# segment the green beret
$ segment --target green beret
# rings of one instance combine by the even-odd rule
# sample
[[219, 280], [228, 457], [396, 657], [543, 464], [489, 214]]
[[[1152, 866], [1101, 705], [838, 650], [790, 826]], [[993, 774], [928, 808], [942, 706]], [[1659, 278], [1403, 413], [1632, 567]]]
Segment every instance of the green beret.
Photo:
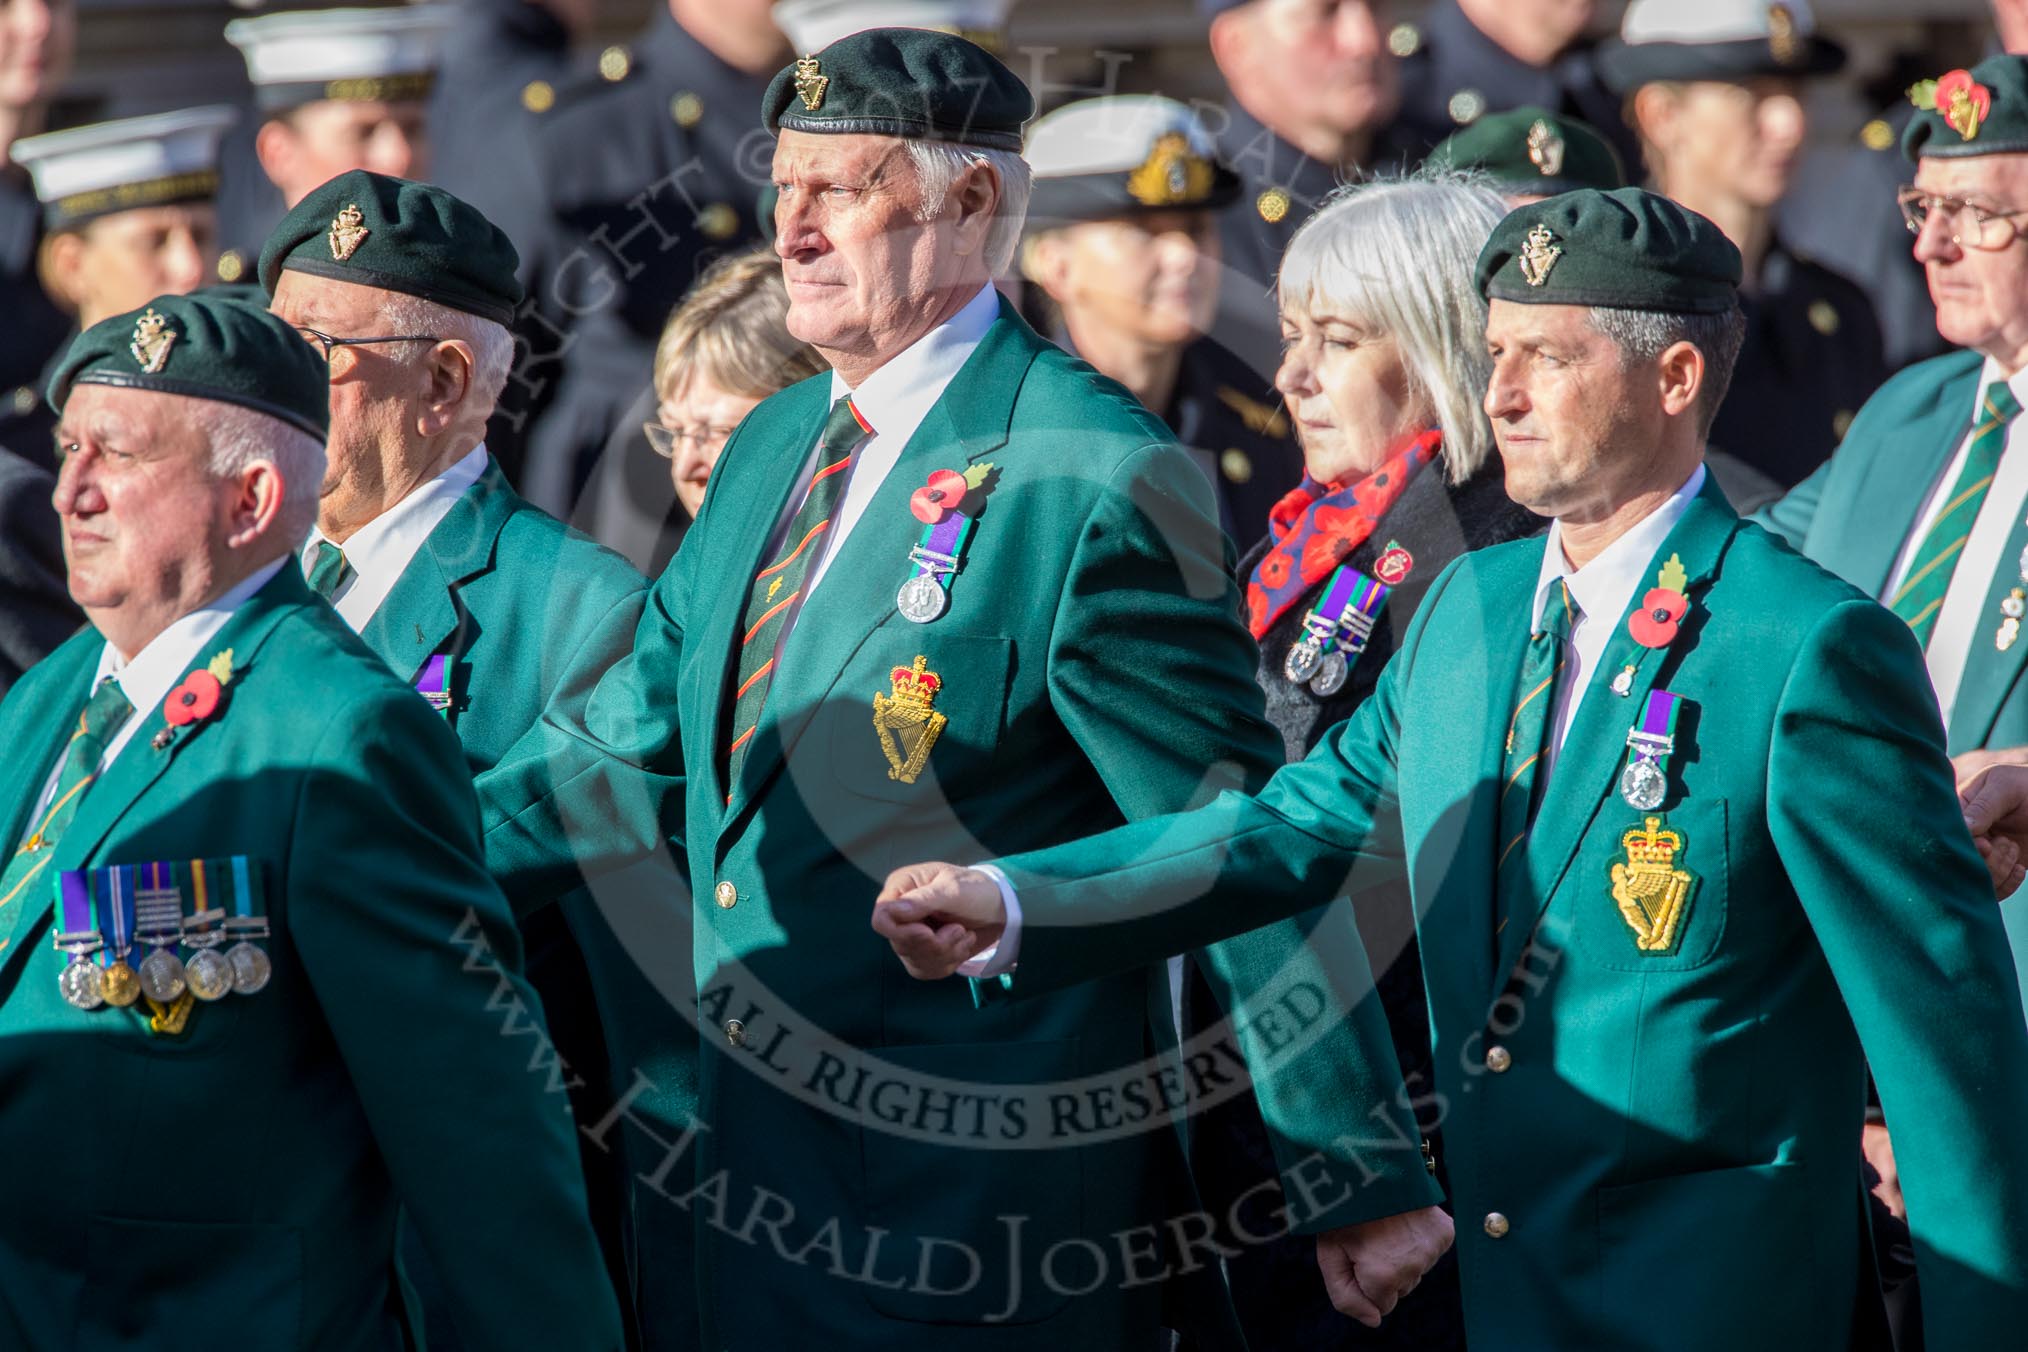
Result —
[[60, 414], [75, 384], [109, 384], [236, 404], [280, 419], [324, 441], [328, 425], [328, 366], [316, 349], [279, 316], [244, 301], [210, 295], [160, 296], [143, 309], [108, 318], [85, 330], [72, 344], [56, 370], [48, 390], [49, 402]]
[[877, 27], [836, 40], [814, 56], [803, 56], [776, 74], [763, 99], [763, 117], [767, 131], [884, 135], [1017, 152], [1022, 148], [1021, 127], [1035, 112], [1031, 92], [1002, 62], [972, 42], [950, 34], [924, 29]]
[[439, 187], [354, 169], [325, 182], [290, 210], [262, 247], [257, 276], [271, 298], [283, 269], [411, 295], [504, 324], [510, 323], [523, 295], [516, 273], [520, 260], [508, 236], [476, 209]]
[[1704, 314], [1723, 313], [1734, 306], [1743, 269], [1739, 251], [1712, 222], [1662, 196], [1637, 188], [1608, 191], [1582, 189], [1516, 208], [1495, 227], [1476, 264], [1475, 281], [1482, 296], [1521, 303], [1593, 306], [1654, 312]]
[[1588, 123], [1537, 107], [1526, 107], [1483, 117], [1448, 137], [1431, 152], [1428, 162], [1434, 166], [1484, 171], [1504, 192], [1548, 196], [1583, 188], [1610, 190], [1626, 185], [1622, 162], [1610, 144]]
[[1912, 86], [1908, 95], [1916, 110], [1902, 135], [1902, 151], [1911, 162], [1926, 156], [1961, 157], [2028, 152], [2028, 57], [2000, 54], [1984, 60], [1969, 70], [1954, 70]]

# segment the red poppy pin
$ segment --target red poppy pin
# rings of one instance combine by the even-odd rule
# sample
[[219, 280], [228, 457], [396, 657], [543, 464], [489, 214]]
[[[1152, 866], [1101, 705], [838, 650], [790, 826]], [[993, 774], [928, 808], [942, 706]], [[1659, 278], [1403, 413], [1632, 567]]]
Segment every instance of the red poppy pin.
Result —
[[1647, 648], [1664, 648], [1674, 640], [1690, 605], [1686, 594], [1687, 574], [1678, 556], [1673, 554], [1660, 571], [1658, 585], [1647, 592], [1629, 618], [1629, 631], [1636, 642]]
[[1983, 122], [1990, 114], [1992, 99], [1991, 90], [1975, 81], [1966, 69], [1955, 69], [1933, 80], [1921, 81], [1909, 89], [1909, 97], [1915, 107], [1938, 112], [1948, 126], [1966, 141], [1975, 139]]
[[168, 696], [163, 709], [164, 718], [170, 727], [182, 727], [209, 719], [217, 712], [224, 688], [234, 676], [232, 649], [226, 649], [213, 657], [205, 668], [192, 671]]
[[967, 495], [982, 486], [993, 467], [991, 463], [973, 466], [962, 472], [945, 469], [932, 470], [925, 485], [914, 492], [910, 500], [911, 511], [917, 519], [928, 525], [939, 524], [950, 512], [960, 510]]

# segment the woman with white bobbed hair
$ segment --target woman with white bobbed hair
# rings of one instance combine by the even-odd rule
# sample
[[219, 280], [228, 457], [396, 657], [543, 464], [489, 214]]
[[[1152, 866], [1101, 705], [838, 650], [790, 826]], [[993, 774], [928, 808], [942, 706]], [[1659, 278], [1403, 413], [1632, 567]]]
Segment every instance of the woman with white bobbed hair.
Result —
[[[1283, 355], [1275, 382], [1301, 446], [1305, 475], [1270, 513], [1270, 532], [1241, 559], [1248, 623], [1261, 648], [1260, 681], [1291, 760], [1299, 759], [1367, 697], [1433, 579], [1462, 552], [1534, 534], [1544, 523], [1508, 499], [1483, 402], [1489, 371], [1484, 336], [1486, 306], [1472, 282], [1476, 256], [1507, 208], [1497, 192], [1472, 176], [1428, 174], [1360, 183], [1336, 193], [1294, 236], [1277, 279]], [[1455, 1258], [1447, 1255], [1375, 1330], [1334, 1310], [1311, 1241], [1298, 1236], [1250, 1247], [1227, 1266], [1249, 1345], [1312, 1350], [1398, 1348], [1432, 1352], [1464, 1347]], [[1430, 1046], [1411, 906], [1405, 883], [1360, 893], [1353, 904], [1411, 1094], [1429, 1098]], [[1192, 1141], [1192, 1168], [1214, 1216], [1236, 1204], [1255, 1223], [1275, 1211], [1273, 1159], [1254, 1099], [1240, 1095], [1209, 1109]], [[1193, 972], [1186, 1004], [1192, 1034], [1219, 1016], [1207, 985]], [[1433, 1110], [1418, 1109], [1441, 1178], [1442, 1154]]]

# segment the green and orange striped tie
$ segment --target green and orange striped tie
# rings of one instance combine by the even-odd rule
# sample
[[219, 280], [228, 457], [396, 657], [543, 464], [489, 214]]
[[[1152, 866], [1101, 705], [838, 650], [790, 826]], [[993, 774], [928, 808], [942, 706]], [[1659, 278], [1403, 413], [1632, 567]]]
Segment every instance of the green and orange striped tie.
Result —
[[1927, 647], [1959, 558], [1989, 490], [2006, 443], [2010, 423], [2023, 410], [2006, 382], [1996, 380], [1985, 389], [1966, 460], [1949, 496], [1924, 537], [1903, 582], [1888, 604], [1892, 611], [1907, 622], [1920, 643]]
[[84, 793], [97, 776], [99, 763], [109, 742], [135, 710], [115, 679], [104, 680], [86, 705], [66, 747], [54, 794], [0, 875], [0, 914], [7, 905], [15, 904], [53, 856], [53, 849], [76, 813]]
[[772, 559], [754, 576], [737, 651], [735, 694], [727, 727], [726, 784], [735, 786], [775, 673], [777, 647], [813, 562], [822, 555], [825, 537], [847, 481], [854, 454], [872, 432], [846, 396], [836, 401], [826, 422], [817, 450], [817, 465], [804, 499]]
[[1582, 613], [1571, 596], [1566, 578], [1558, 580], [1545, 599], [1539, 630], [1531, 635], [1516, 688], [1514, 708], [1506, 735], [1498, 813], [1500, 842], [1496, 870], [1496, 934], [1505, 924], [1522, 869], [1514, 853], [1527, 835], [1542, 793], [1541, 760], [1548, 750], [1559, 681], [1565, 666], [1569, 638]]

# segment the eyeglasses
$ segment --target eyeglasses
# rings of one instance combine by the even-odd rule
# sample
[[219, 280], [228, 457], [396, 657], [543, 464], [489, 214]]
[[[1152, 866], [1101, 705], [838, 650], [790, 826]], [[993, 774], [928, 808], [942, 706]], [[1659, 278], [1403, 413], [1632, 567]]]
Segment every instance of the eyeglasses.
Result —
[[687, 442], [695, 444], [701, 451], [722, 448], [737, 426], [705, 426], [690, 428], [672, 429], [657, 421], [649, 421], [642, 424], [643, 432], [651, 448], [658, 455], [666, 459], [673, 458], [679, 446]]
[[337, 349], [344, 347], [403, 342], [438, 342], [444, 340], [433, 335], [380, 336], [358, 337], [336, 337], [302, 325], [295, 325], [298, 332], [320, 347], [328, 365]]
[[1909, 230], [1919, 235], [1932, 214], [1940, 216], [1954, 244], [1987, 251], [1998, 251], [2009, 247], [2019, 235], [2018, 218], [2028, 214], [2028, 210], [2002, 211], [1974, 204], [1963, 199], [1926, 193], [1912, 186], [1899, 191], [1896, 200]]

